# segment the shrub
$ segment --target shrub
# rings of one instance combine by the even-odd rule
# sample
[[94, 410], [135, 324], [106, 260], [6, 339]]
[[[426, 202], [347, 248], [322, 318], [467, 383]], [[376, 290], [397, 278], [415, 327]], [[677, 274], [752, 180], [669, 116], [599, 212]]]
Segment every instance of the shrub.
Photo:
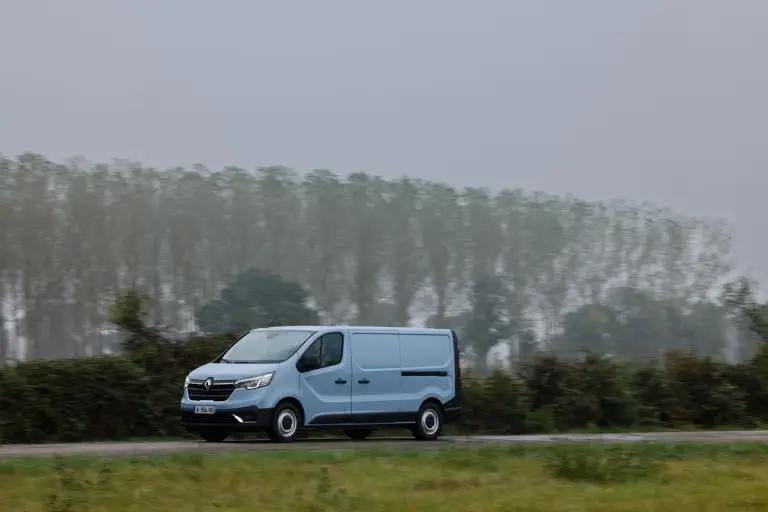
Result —
[[633, 425], [637, 419], [637, 406], [629, 385], [629, 373], [626, 368], [606, 358], [593, 354], [588, 354], [582, 360], [570, 364], [564, 388], [564, 396], [557, 405], [556, 413], [559, 425], [562, 429], [585, 428], [592, 426], [603, 428]]
[[768, 345], [760, 345], [751, 360], [744, 364], [736, 365], [727, 368], [727, 380], [741, 390], [744, 396], [746, 415], [750, 421], [759, 421], [764, 422], [768, 421], [768, 376]]
[[679, 352], [668, 352], [665, 363], [672, 397], [675, 405], [673, 420], [677, 423], [691, 423], [700, 427], [711, 428], [726, 425], [741, 425], [747, 420], [746, 399], [745, 389], [741, 389], [729, 377], [730, 365], [714, 362], [709, 358], [700, 358], [693, 355]]
[[0, 388], [0, 419], [3, 440], [17, 442], [70, 441], [113, 439], [157, 434], [165, 420], [157, 408], [150, 376], [141, 367], [123, 357], [95, 357], [70, 360], [39, 361], [22, 364], [12, 370], [4, 371]]
[[108, 356], [22, 363], [14, 368], [0, 369], [0, 442], [21, 442], [113, 440], [141, 437], [180, 435], [185, 433], [178, 421], [178, 408], [184, 377], [193, 369], [212, 360], [232, 342], [233, 336], [198, 338], [183, 343], [165, 339], [156, 332], [141, 339], [134, 339], [123, 356]]
[[627, 368], [595, 354], [586, 354], [583, 359], [575, 361], [560, 360], [552, 355], [541, 357], [523, 371], [523, 378], [529, 391], [532, 409], [552, 408], [554, 425], [561, 430], [583, 429], [592, 426], [603, 428], [633, 425], [637, 419], [638, 405], [631, 389], [631, 375]]
[[[764, 406], [768, 391], [768, 352], [760, 349], [753, 360], [743, 365], [728, 365], [682, 353], [669, 353], [661, 365], [652, 362], [618, 363], [590, 354], [579, 360], [563, 360], [546, 354], [514, 375], [498, 371], [486, 379], [463, 378], [463, 428], [476, 433], [514, 434], [591, 429], [628, 429], [639, 426], [694, 426], [708, 428], [723, 426], [752, 425], [768, 416]], [[166, 339], [160, 333], [142, 326], [125, 348], [125, 355], [50, 361], [36, 361], [0, 369], [0, 442], [82, 441], [116, 439], [184, 434], [178, 422], [178, 405], [184, 377], [191, 370], [211, 360], [225, 350], [235, 336], [208, 336], [181, 342]]]
[[525, 433], [528, 429], [528, 412], [530, 408], [526, 389], [522, 382], [508, 374], [497, 370], [486, 379], [464, 379], [464, 409], [465, 427], [474, 432], [481, 432], [501, 434], [518, 434]]
[[668, 374], [658, 367], [657, 363], [653, 361], [643, 361], [628, 366], [630, 373], [630, 386], [637, 404], [637, 416], [636, 425], [644, 427], [667, 427], [672, 425], [672, 416], [675, 402], [671, 394]]

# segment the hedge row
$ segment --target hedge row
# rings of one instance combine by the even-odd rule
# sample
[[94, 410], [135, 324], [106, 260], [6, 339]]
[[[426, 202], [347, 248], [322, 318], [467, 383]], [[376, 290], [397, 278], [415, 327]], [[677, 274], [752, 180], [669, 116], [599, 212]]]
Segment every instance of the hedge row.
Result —
[[[462, 428], [471, 432], [519, 434], [601, 428], [659, 427], [664, 428], [736, 426], [749, 427], [768, 421], [768, 350], [761, 349], [750, 362], [737, 365], [724, 364], [682, 353], [669, 353], [662, 362], [616, 363], [590, 354], [578, 362], [544, 356], [515, 376], [499, 372], [484, 380], [465, 377], [463, 383], [465, 412]], [[181, 435], [183, 431], [178, 423], [178, 403], [183, 380], [188, 371], [211, 360], [229, 343], [229, 339], [200, 339], [181, 344], [158, 339], [133, 346], [128, 355], [31, 362], [0, 370], [0, 440], [8, 443], [86, 441]]]

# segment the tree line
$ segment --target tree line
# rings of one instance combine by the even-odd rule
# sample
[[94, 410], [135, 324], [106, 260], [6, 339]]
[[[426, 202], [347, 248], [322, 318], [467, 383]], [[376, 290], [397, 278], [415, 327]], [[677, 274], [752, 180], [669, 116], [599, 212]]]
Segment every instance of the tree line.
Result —
[[129, 162], [95, 164], [80, 160], [57, 164], [33, 153], [0, 160], [0, 300], [4, 305], [0, 334], [0, 357], [7, 359], [57, 358], [95, 354], [118, 348], [114, 332], [108, 330], [108, 306], [120, 292], [136, 286], [152, 296], [151, 321], [184, 331], [196, 328], [195, 313], [218, 297], [224, 288], [253, 266], [300, 283], [322, 323], [403, 324], [425, 320], [429, 325], [461, 328], [470, 347], [481, 353], [501, 339], [513, 339], [518, 354], [544, 350], [574, 351], [586, 348], [628, 355], [646, 354], [682, 343], [721, 353], [726, 339], [735, 337], [728, 306], [712, 299], [732, 266], [730, 233], [722, 223], [679, 215], [665, 209], [619, 201], [589, 202], [573, 197], [515, 190], [490, 191], [481, 187], [460, 188], [406, 177], [388, 180], [361, 172], [342, 177], [324, 169], [301, 174], [285, 167], [208, 169], [201, 166], [160, 170]]

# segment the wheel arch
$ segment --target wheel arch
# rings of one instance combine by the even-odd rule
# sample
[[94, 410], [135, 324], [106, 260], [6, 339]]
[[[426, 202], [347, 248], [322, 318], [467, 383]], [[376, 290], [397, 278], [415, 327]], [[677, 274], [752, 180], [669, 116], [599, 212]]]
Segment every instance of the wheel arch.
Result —
[[440, 410], [441, 414], [444, 414], [444, 405], [440, 399], [436, 397], [432, 396], [429, 396], [423, 400], [419, 407], [419, 409], [420, 409], [429, 403], [434, 403]]
[[299, 411], [301, 415], [301, 426], [304, 427], [306, 422], [306, 416], [304, 408], [300, 401], [296, 397], [289, 396], [281, 399], [276, 403], [273, 409], [276, 411], [281, 404], [289, 403], [295, 406]]

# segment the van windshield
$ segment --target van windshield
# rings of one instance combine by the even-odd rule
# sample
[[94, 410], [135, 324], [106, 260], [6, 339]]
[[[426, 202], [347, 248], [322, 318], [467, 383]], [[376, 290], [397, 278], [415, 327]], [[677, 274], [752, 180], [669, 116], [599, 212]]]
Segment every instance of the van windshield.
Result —
[[221, 363], [279, 363], [289, 358], [314, 332], [301, 330], [254, 330], [245, 335], [232, 346], [221, 358]]

